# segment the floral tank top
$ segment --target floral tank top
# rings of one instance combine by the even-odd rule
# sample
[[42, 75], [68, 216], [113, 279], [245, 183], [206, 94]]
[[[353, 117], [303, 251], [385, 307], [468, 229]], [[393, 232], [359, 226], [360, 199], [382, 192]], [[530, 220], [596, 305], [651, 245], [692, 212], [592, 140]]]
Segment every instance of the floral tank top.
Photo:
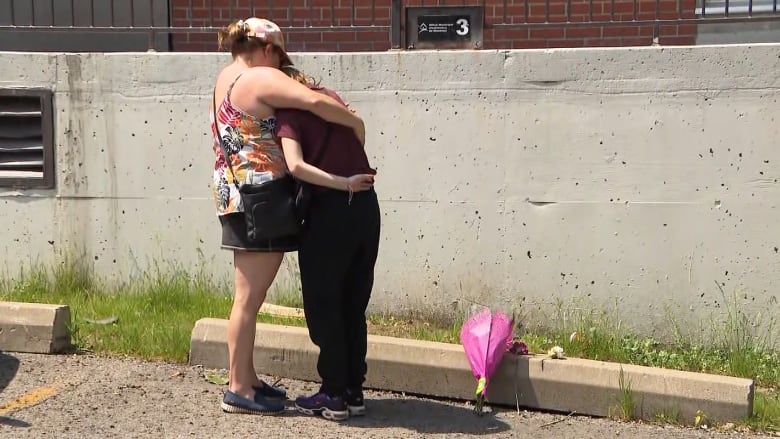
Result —
[[210, 117], [215, 157], [213, 177], [213, 193], [218, 216], [243, 211], [238, 190], [234, 182], [234, 177], [227, 166], [220, 142], [220, 138], [224, 142], [239, 186], [243, 184], [257, 184], [283, 177], [288, 171], [282, 150], [275, 136], [276, 118], [272, 117], [260, 119], [244, 112], [232, 104], [230, 95], [239, 75], [230, 86], [225, 99], [217, 109], [215, 122], [213, 110]]

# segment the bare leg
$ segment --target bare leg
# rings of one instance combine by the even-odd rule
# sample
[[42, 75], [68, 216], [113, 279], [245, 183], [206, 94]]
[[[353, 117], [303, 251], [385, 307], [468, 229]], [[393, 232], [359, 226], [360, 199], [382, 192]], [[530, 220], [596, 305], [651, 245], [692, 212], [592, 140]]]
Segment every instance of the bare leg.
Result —
[[228, 324], [228, 331], [227, 335], [229, 354], [229, 387], [230, 391], [246, 398], [253, 399], [255, 391], [251, 387], [259, 382], [254, 370], [253, 361], [253, 352], [257, 314], [266, 296], [267, 291], [272, 283], [281, 264], [283, 253], [269, 253], [234, 251], [235, 279], [235, 296]]

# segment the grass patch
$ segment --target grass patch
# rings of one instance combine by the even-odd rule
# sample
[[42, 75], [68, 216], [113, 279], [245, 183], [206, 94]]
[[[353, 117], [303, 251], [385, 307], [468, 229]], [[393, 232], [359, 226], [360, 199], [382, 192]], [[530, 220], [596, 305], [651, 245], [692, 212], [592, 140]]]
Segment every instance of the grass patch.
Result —
[[754, 415], [745, 423], [750, 427], [758, 431], [765, 431], [780, 432], [780, 391], [775, 390], [761, 390], [757, 392], [754, 398]]
[[[187, 360], [191, 332], [195, 322], [204, 317], [228, 318], [232, 304], [231, 285], [218, 283], [204, 276], [173, 268], [155, 269], [127, 284], [110, 286], [78, 260], [68, 260], [52, 268], [34, 267], [21, 274], [16, 281], [0, 280], [0, 300], [67, 304], [72, 308], [72, 339], [78, 348], [104, 355], [134, 356], [144, 359], [183, 362]], [[728, 313], [725, 321], [715, 322], [699, 339], [678, 333], [673, 343], [663, 343], [652, 338], [638, 336], [623, 328], [617, 310], [597, 311], [584, 306], [558, 304], [552, 315], [536, 317], [538, 321], [552, 322], [543, 327], [526, 328], [521, 337], [531, 352], [544, 353], [556, 345], [563, 347], [567, 356], [649, 366], [752, 378], [762, 390], [756, 393], [753, 415], [744, 425], [760, 431], [777, 431], [780, 427], [780, 356], [777, 350], [774, 320], [748, 315], [741, 306], [737, 296], [727, 297], [720, 287]], [[463, 319], [434, 316], [374, 314], [368, 317], [369, 333], [457, 344]], [[289, 287], [271, 292], [269, 302], [285, 306], [302, 307], [301, 293]], [[621, 384], [621, 401], [617, 401], [617, 414], [629, 419], [633, 415], [635, 402], [628, 382]], [[304, 319], [281, 318], [259, 315], [257, 321], [305, 327]], [[673, 412], [657, 414], [659, 422], [677, 423], [678, 414]], [[116, 321], [106, 324], [89, 322], [103, 319]]]
[[632, 383], [625, 375], [623, 368], [621, 366], [619, 376], [620, 401], [612, 410], [611, 417], [626, 421], [636, 420], [636, 405], [635, 396], [632, 390]]
[[[78, 261], [68, 260], [51, 270], [35, 267], [25, 271], [17, 282], [4, 281], [0, 286], [0, 300], [8, 301], [65, 304], [70, 306], [72, 315], [71, 330], [73, 344], [80, 350], [106, 355], [132, 356], [148, 360], [187, 362], [190, 338], [195, 321], [204, 317], [227, 318], [233, 303], [227, 286], [218, 286], [202, 275], [193, 276], [181, 270], [169, 271], [156, 270], [140, 277], [128, 285], [109, 287]], [[259, 321], [290, 324], [287, 320], [268, 316], [258, 316]], [[104, 321], [111, 323], [94, 323]]]

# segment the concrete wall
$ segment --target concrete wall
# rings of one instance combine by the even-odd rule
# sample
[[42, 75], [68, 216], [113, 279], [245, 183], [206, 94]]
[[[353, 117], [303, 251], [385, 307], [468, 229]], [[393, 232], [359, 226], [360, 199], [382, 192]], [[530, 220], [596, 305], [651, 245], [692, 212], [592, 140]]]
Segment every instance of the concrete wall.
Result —
[[[778, 314], [780, 156], [780, 45], [752, 46], [346, 54], [302, 54], [294, 58], [305, 70], [341, 92], [368, 121], [368, 150], [379, 171], [377, 186], [383, 208], [383, 236], [373, 303], [374, 309], [448, 311], [476, 302], [504, 306], [523, 304], [525, 313], [577, 299], [596, 305], [617, 304], [628, 323], [647, 330], [664, 326], [667, 306], [687, 326], [725, 308], [715, 282], [722, 283], [728, 296], [738, 290], [744, 301], [774, 317]], [[174, 261], [186, 267], [203, 266], [220, 276], [230, 277], [230, 255], [218, 249], [219, 229], [209, 189], [212, 165], [207, 110], [214, 75], [227, 58], [219, 54], [2, 54], [0, 86], [48, 86], [56, 91], [57, 190], [51, 191], [1, 191], [2, 220], [9, 227], [0, 240], [0, 263], [13, 275], [22, 263], [53, 260], [72, 249], [84, 248], [100, 273], [123, 280], [146, 269], [153, 260]]]

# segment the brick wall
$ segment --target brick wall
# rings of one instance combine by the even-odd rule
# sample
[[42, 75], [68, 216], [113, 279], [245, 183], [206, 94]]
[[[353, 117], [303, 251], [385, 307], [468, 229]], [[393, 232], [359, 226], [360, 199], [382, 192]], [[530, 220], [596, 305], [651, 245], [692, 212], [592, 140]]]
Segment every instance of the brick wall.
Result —
[[[660, 5], [658, 19], [694, 18], [695, 0], [635, 0], [587, 0], [550, 0], [549, 22], [563, 22], [561, 26], [531, 29], [501, 29], [493, 26], [502, 23], [526, 23], [526, 9], [529, 23], [546, 22], [545, 0], [485, 0], [484, 49], [616, 46], [639, 46], [652, 44], [653, 27], [633, 25], [630, 20], [656, 19], [656, 6]], [[283, 27], [370, 25], [386, 26], [390, 25], [390, 0], [278, 0], [273, 2], [245, 0], [171, 0], [172, 26], [222, 26], [233, 20], [254, 15], [271, 19]], [[360, 31], [336, 30], [321, 32], [304, 32], [289, 30], [286, 34], [289, 51], [383, 51], [389, 49], [389, 34], [385, 31]], [[216, 51], [216, 34], [192, 32], [172, 35], [173, 51]], [[659, 42], [663, 45], [694, 45], [697, 26], [692, 24], [660, 26]], [[574, 22], [611, 20], [626, 21], [625, 25], [577, 27], [564, 25], [567, 20]], [[433, 2], [422, 0], [404, 0], [407, 6], [428, 6]], [[462, 5], [464, 0], [438, 0], [439, 5]]]

